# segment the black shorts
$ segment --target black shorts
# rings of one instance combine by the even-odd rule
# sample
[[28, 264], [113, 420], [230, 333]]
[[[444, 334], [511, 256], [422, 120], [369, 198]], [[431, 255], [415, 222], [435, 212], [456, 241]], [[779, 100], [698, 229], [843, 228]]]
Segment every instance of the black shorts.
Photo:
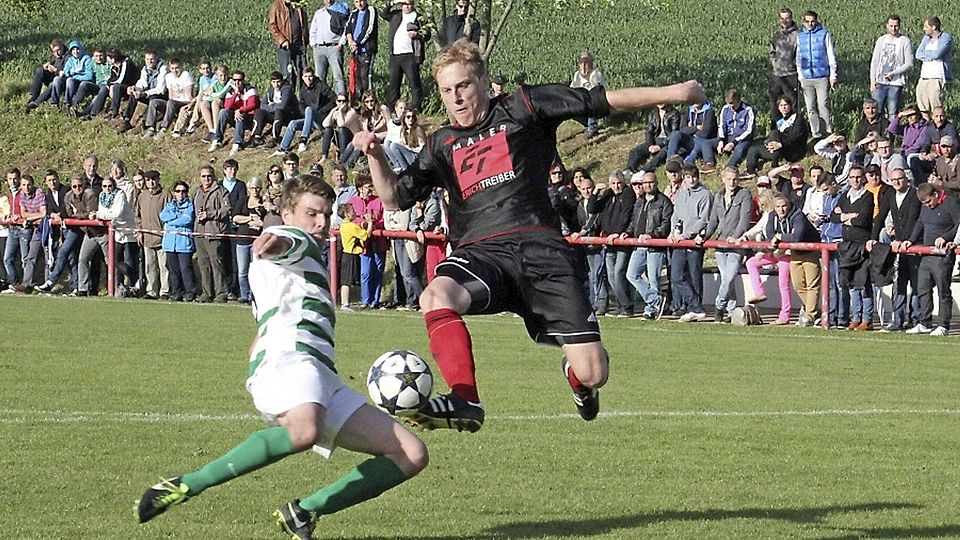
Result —
[[356, 254], [343, 253], [341, 260], [339, 281], [341, 285], [355, 286], [359, 285], [360, 269], [360, 256]]
[[588, 343], [600, 341], [599, 325], [589, 302], [584, 261], [582, 251], [576, 250], [557, 232], [539, 231], [503, 235], [457, 248], [436, 267], [436, 275], [451, 278], [466, 288], [471, 296], [470, 314], [490, 314], [509, 311], [522, 316], [530, 337], [541, 343], [555, 345]]

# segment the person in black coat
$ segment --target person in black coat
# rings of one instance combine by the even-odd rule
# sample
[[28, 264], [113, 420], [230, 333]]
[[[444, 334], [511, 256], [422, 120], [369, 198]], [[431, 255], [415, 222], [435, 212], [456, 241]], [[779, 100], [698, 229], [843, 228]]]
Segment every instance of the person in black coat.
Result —
[[799, 161], [806, 155], [806, 141], [809, 135], [809, 129], [805, 119], [794, 110], [793, 100], [788, 96], [781, 96], [778, 100], [779, 117], [775, 119], [774, 124], [766, 142], [753, 144], [746, 155], [746, 172], [750, 175], [755, 175], [762, 162], [769, 161], [773, 167], [777, 167], [781, 159], [789, 161]]
[[[616, 237], [626, 231], [630, 224], [636, 196], [632, 189], [626, 187], [622, 172], [616, 171], [609, 176], [609, 187], [597, 194], [592, 207], [587, 209], [598, 214], [599, 236]], [[617, 317], [630, 317], [633, 310], [629, 286], [626, 276], [627, 267], [633, 248], [621, 246], [606, 246], [605, 263], [608, 281], [618, 303]]]
[[[894, 189], [884, 190], [880, 203], [879, 213], [874, 221], [871, 241], [888, 243], [906, 240], [914, 228], [919, 217], [921, 206], [916, 191], [906, 173], [903, 169], [893, 169], [888, 173]], [[918, 282], [918, 272], [920, 257], [900, 253], [897, 257], [897, 269], [893, 300], [893, 322], [883, 329], [887, 331], [899, 331], [916, 326], [919, 322], [919, 301], [916, 294]], [[888, 215], [893, 222], [886, 226]]]
[[865, 174], [863, 166], [854, 165], [848, 175], [849, 188], [843, 195], [829, 218], [832, 223], [842, 223], [842, 240], [838, 246], [841, 285], [850, 291], [851, 302], [849, 330], [865, 331], [872, 330], [872, 322], [874, 303], [867, 248], [867, 243], [871, 238], [872, 231], [874, 202], [872, 194], [864, 188]]

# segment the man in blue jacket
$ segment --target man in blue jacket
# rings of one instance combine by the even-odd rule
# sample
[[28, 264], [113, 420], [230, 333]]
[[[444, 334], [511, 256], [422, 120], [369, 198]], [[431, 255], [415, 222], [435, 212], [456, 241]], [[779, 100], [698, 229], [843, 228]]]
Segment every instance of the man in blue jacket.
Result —
[[798, 49], [796, 58], [798, 75], [806, 106], [808, 121], [813, 138], [820, 139], [833, 132], [827, 100], [829, 90], [835, 89], [837, 81], [837, 65], [832, 35], [819, 21], [817, 12], [807, 10], [803, 15], [803, 26], [798, 37]]

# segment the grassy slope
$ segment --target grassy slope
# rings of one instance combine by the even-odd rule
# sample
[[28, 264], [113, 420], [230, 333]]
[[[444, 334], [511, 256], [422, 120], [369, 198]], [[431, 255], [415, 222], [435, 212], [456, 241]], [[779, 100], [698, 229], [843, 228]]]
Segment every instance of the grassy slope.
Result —
[[[54, 36], [79, 37], [87, 43], [116, 45], [138, 57], [144, 46], [158, 49], [165, 58], [180, 56], [191, 66], [205, 57], [243, 68], [260, 82], [273, 67], [274, 57], [265, 29], [265, 2], [253, 0], [238, 0], [225, 10], [222, 3], [205, 0], [173, 6], [164, 2], [138, 4], [134, 13], [128, 2], [77, 0], [71, 2], [51, 1], [48, 20], [25, 22], [0, 13], [0, 162], [37, 170], [53, 167], [74, 172], [84, 154], [94, 152], [108, 159], [115, 157], [162, 170], [168, 179], [193, 178], [196, 167], [212, 158], [201, 143], [144, 142], [135, 137], [116, 137], [111, 126], [97, 121], [85, 125], [57, 114], [17, 115], [33, 67], [45, 58], [47, 41]], [[747, 100], [766, 110], [767, 44], [780, 3], [756, 0], [732, 8], [726, 4], [680, 0], [673, 2], [645, 2], [642, 8], [620, 1], [613, 9], [602, 2], [587, 8], [521, 10], [509, 24], [492, 59], [491, 70], [513, 78], [523, 75], [531, 83], [566, 81], [575, 67], [575, 53], [584, 47], [593, 51], [612, 86], [659, 84], [695, 77], [702, 80], [716, 100], [726, 86], [741, 87]], [[855, 121], [866, 85], [869, 54], [884, 22], [872, 3], [861, 1], [813, 6], [836, 36], [842, 86], [832, 99], [837, 125], [849, 129]], [[587, 165], [598, 176], [623, 165], [628, 150], [643, 136], [636, 132], [635, 116], [612, 120], [608, 135], [588, 145], [571, 124], [563, 127], [561, 152], [572, 166]], [[921, 18], [931, 13], [942, 13], [942, 2], [918, 0], [907, 6], [898, 6], [906, 32], [917, 44]], [[240, 158], [243, 175], [262, 175], [269, 162], [264, 152], [243, 152]], [[317, 158], [317, 144], [305, 156], [311, 161]], [[380, 54], [380, 73], [385, 73], [385, 54]], [[223, 151], [212, 156], [218, 162], [226, 157]], [[947, 103], [957, 104], [952, 95]]]
[[[470, 318], [479, 360], [478, 373], [490, 420], [478, 434], [424, 433], [433, 461], [423, 475], [373, 502], [321, 520], [317, 538], [720, 538], [960, 537], [955, 398], [960, 387], [951, 343], [901, 335], [856, 335], [767, 327], [739, 329], [724, 326], [603, 320], [605, 340], [613, 356], [612, 377], [604, 393], [604, 416], [587, 425], [575, 417], [556, 365], [557, 351], [533, 345], [513, 317]], [[6, 479], [6, 509], [0, 516], [0, 538], [275, 538], [268, 512], [274, 505], [331, 481], [354, 465], [358, 458], [343, 451], [327, 462], [313, 455], [297, 456], [216, 489], [141, 528], [132, 517], [132, 500], [159, 476], [202, 465], [260, 426], [243, 388], [247, 340], [253, 327], [249, 312], [237, 306], [179, 305], [124, 301], [22, 297], [3, 300], [5, 311], [16, 314], [16, 339], [0, 343], [0, 475]], [[380, 312], [342, 315], [338, 323], [338, 367], [349, 385], [361, 391], [368, 364], [386, 348], [427, 350], [420, 316]], [[946, 413], [805, 414], [801, 412], [869, 409], [954, 410]], [[58, 341], [49, 337], [55, 320], [61, 322]]]

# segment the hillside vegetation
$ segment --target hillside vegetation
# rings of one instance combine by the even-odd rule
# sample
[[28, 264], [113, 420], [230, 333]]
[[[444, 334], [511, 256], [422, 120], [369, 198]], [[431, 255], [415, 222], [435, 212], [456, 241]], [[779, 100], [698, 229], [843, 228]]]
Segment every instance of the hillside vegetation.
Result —
[[[143, 141], [135, 135], [116, 136], [111, 125], [99, 120], [85, 124], [45, 108], [25, 117], [19, 113], [33, 69], [48, 56], [47, 43], [52, 37], [79, 38], [87, 45], [116, 46], [138, 59], [146, 46], [158, 50], [163, 58], [180, 57], [192, 70], [202, 58], [242, 68], [261, 89], [276, 60], [265, 27], [267, 0], [236, 0], [228, 5], [211, 1], [131, 3], [118, 0], [50, 1], [46, 19], [25, 21], [5, 12], [0, 17], [0, 164], [76, 171], [82, 155], [92, 152], [104, 158], [116, 157], [162, 170], [166, 178], [191, 177], [198, 163], [225, 159], [225, 150], [209, 156], [197, 138], [189, 141]], [[615, 0], [612, 7], [603, 3], [586, 7], [538, 7], [519, 11], [512, 18], [491, 58], [491, 72], [532, 83], [569, 81], [579, 49], [590, 49], [612, 87], [660, 84], [692, 78], [700, 79], [716, 101], [727, 87], [740, 87], [746, 100], [757, 105], [764, 127], [767, 123], [768, 42], [781, 2], [750, 1], [739, 4], [677, 0], [639, 9], [629, 0]], [[824, 25], [834, 33], [839, 62], [840, 88], [830, 97], [837, 128], [850, 129], [858, 117], [860, 100], [867, 94], [869, 59], [875, 39], [882, 33], [886, 15], [865, 0], [792, 6], [796, 20], [807, 6], [817, 10]], [[573, 124], [561, 129], [561, 151], [570, 165], [590, 165], [597, 174], [623, 165], [628, 150], [642, 138], [642, 114], [609, 120], [603, 137], [588, 144]], [[947, 32], [955, 30], [942, 2], [916, 0], [895, 5], [903, 19], [904, 31], [916, 45], [921, 37], [923, 17], [940, 14]], [[262, 174], [269, 162], [267, 151], [243, 151], [239, 158], [244, 171]], [[380, 47], [377, 72], [386, 76], [386, 46]], [[440, 115], [440, 106], [435, 94], [431, 94], [426, 113]], [[309, 163], [317, 158], [319, 143], [312, 144], [305, 157]], [[919, 68], [915, 68], [905, 99], [910, 101]], [[959, 102], [952, 91], [947, 105]]]

